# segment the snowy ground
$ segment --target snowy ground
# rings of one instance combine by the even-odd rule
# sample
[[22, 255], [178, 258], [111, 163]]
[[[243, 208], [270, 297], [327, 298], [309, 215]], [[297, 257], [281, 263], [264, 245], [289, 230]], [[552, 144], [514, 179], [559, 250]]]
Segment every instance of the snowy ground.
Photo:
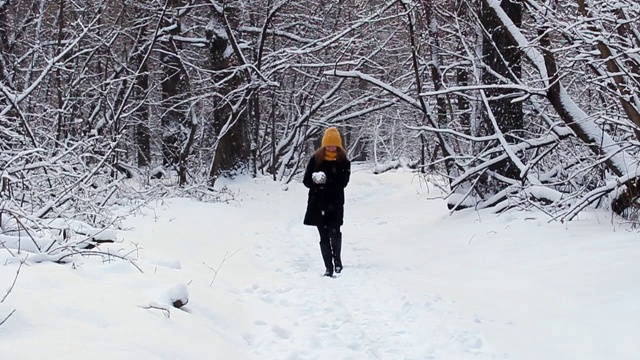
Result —
[[[543, 215], [532, 212], [512, 212], [497, 217], [487, 212], [466, 211], [449, 216], [443, 200], [431, 200], [438, 192], [408, 172], [391, 172], [376, 176], [358, 169], [347, 189], [346, 221], [343, 246], [344, 272], [336, 279], [324, 278], [316, 229], [301, 225], [307, 192], [299, 182], [283, 187], [266, 179], [234, 181], [228, 186], [239, 194], [231, 204], [207, 204], [172, 198], [125, 221], [132, 230], [119, 233], [122, 242], [113, 249], [141, 247], [134, 255], [144, 274], [128, 263], [116, 260], [103, 264], [89, 259], [69, 265], [35, 264], [23, 267], [14, 290], [0, 307], [0, 319], [16, 308], [14, 315], [0, 328], [0, 359], [185, 359], [636, 359], [640, 351], [640, 241], [637, 233], [615, 224], [603, 213], [583, 214], [579, 220], [568, 224], [548, 223]], [[0, 288], [11, 286], [18, 264], [0, 251]], [[172, 290], [181, 293], [180, 286], [188, 288], [189, 302], [182, 310], [171, 309], [169, 313], [151, 308], [167, 306]]]

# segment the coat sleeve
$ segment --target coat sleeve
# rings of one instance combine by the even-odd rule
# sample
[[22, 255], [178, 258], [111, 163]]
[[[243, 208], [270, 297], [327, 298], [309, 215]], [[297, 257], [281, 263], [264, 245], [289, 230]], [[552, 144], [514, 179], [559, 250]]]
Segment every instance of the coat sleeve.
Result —
[[343, 180], [342, 184], [341, 184], [344, 189], [348, 184], [350, 179], [351, 165], [350, 161], [348, 160], [346, 160], [343, 171], [343, 176], [342, 180]]
[[328, 176], [327, 181], [327, 185], [328, 185], [334, 188], [345, 188], [350, 180], [350, 160], [344, 160], [337, 164], [336, 171], [337, 169], [335, 176]]
[[313, 156], [312, 156], [309, 161], [306, 168], [303, 180], [303, 184], [308, 188], [311, 188], [316, 185], [313, 181], [312, 178], [313, 171], [315, 167], [315, 160]]

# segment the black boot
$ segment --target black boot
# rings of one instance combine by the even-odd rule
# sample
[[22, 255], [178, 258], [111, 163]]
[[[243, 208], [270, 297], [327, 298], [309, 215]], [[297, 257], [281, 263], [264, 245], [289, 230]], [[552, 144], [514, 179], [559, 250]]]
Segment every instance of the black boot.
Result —
[[340, 231], [339, 232], [338, 230], [336, 235], [332, 240], [332, 252], [333, 260], [335, 267], [335, 272], [337, 273], [341, 273], [343, 266], [341, 260], [341, 251], [342, 235]]
[[333, 262], [335, 262], [335, 272], [339, 274], [342, 271], [343, 267], [340, 259], [337, 259]]
[[325, 242], [321, 242], [320, 245], [322, 255], [326, 270], [324, 276], [329, 276], [329, 277], [333, 276], [333, 268], [332, 257], [331, 246], [330, 244]]

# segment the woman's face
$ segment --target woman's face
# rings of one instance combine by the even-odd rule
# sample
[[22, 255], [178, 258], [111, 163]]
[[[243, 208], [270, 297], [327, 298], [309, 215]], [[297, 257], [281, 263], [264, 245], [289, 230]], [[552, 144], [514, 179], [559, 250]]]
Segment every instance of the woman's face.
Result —
[[330, 152], [334, 152], [337, 151], [337, 147], [335, 146], [326, 146], [326, 150]]

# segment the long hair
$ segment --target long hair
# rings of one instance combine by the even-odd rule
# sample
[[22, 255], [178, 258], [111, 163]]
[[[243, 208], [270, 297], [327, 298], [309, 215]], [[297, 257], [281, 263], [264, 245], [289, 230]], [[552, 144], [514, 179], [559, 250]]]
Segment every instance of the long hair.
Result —
[[[319, 168], [321, 164], [325, 161], [326, 149], [323, 147], [320, 148], [314, 152], [314, 157], [316, 168]], [[346, 152], [340, 147], [336, 148], [337, 153], [337, 157], [336, 161], [340, 161], [340, 162], [348, 160]]]

